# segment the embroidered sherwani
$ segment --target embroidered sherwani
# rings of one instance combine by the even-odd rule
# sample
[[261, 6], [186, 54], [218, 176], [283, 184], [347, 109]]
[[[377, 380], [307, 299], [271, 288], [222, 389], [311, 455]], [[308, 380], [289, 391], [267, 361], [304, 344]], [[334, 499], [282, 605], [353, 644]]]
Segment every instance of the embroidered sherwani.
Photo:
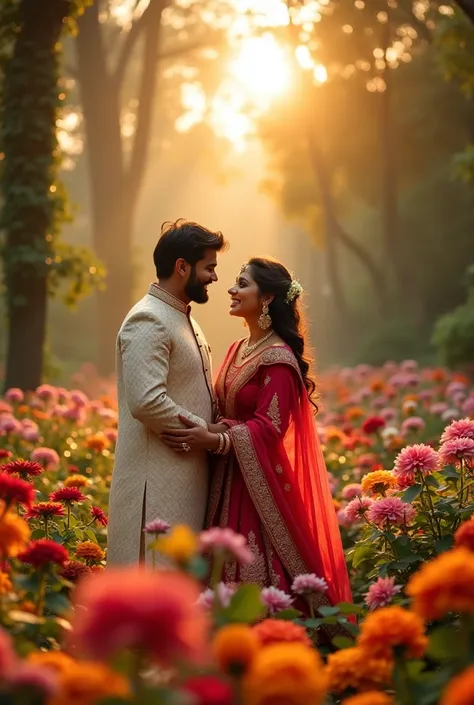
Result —
[[215, 407], [212, 382], [210, 350], [198, 325], [191, 317], [189, 307], [156, 285], [151, 285], [147, 295], [133, 307], [126, 317], [118, 334], [116, 352], [118, 399], [118, 436], [109, 502], [108, 565], [136, 563], [144, 555], [143, 527], [146, 522], [159, 518], [172, 524], [185, 523], [198, 532], [203, 526], [208, 496], [208, 457], [205, 451], [177, 454], [160, 441], [160, 433], [166, 428], [180, 428], [179, 414], [183, 414], [196, 424], [204, 426], [213, 421]]

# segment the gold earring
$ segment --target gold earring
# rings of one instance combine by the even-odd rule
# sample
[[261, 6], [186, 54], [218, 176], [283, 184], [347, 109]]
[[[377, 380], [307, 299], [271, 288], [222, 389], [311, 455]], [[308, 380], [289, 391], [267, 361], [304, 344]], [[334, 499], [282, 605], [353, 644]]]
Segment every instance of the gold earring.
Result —
[[267, 330], [271, 327], [272, 323], [271, 316], [270, 318], [268, 303], [265, 301], [262, 307], [262, 312], [258, 320], [258, 326], [263, 330]]

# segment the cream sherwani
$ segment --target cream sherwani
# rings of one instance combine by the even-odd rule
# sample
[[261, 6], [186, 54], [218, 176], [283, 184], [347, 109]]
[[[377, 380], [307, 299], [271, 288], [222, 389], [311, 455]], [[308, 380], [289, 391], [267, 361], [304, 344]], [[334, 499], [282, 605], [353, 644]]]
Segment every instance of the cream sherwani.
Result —
[[151, 285], [148, 294], [132, 308], [122, 324], [117, 340], [118, 436], [109, 502], [108, 565], [137, 563], [140, 558], [140, 548], [144, 523], [161, 517], [171, 524], [186, 523], [198, 532], [203, 526], [208, 496], [208, 459], [205, 451], [177, 454], [160, 441], [159, 434], [167, 427], [181, 427], [178, 415], [183, 414], [197, 424], [204, 425], [213, 421], [215, 406], [211, 370], [210, 350], [198, 325], [191, 317], [189, 307], [156, 285]]

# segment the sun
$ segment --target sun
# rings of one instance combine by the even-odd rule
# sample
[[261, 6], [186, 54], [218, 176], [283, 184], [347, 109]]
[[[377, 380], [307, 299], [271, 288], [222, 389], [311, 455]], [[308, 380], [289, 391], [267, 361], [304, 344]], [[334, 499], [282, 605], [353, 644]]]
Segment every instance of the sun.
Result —
[[266, 33], [261, 36], [248, 37], [242, 40], [237, 56], [231, 61], [229, 69], [230, 73], [236, 80], [250, 95], [255, 102], [269, 102], [276, 97], [284, 93], [289, 87], [291, 83], [291, 72], [289, 62], [284, 50], [271, 33]]

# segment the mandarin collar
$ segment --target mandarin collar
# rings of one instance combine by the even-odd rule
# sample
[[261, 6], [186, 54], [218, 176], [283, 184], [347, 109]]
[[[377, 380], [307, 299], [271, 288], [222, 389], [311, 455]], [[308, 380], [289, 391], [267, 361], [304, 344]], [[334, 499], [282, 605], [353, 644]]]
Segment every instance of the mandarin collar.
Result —
[[191, 307], [167, 291], [162, 288], [156, 283], [152, 283], [149, 288], [148, 293], [153, 296], [159, 299], [163, 302], [175, 309], [187, 315], [189, 315], [191, 311]]

